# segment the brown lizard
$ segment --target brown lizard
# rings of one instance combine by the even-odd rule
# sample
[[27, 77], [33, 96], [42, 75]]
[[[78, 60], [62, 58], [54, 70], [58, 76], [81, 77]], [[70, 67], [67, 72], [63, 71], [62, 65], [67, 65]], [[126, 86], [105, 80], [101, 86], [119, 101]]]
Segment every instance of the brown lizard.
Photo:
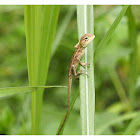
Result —
[[80, 60], [83, 55], [85, 51], [85, 49], [90, 42], [94, 39], [95, 35], [90, 34], [86, 34], [84, 35], [83, 35], [78, 43], [74, 46], [76, 49], [71, 60], [69, 68], [68, 77], [68, 101], [66, 114], [62, 123], [59, 130], [58, 129], [57, 135], [59, 135], [62, 129], [67, 117], [69, 109], [70, 103], [70, 96], [71, 90], [72, 78], [74, 75], [76, 79], [80, 78], [77, 76], [81, 74], [86, 74], [81, 72], [83, 71], [79, 70], [76, 74], [76, 69], [78, 64], [79, 64], [85, 68], [85, 65], [86, 67], [87, 63], [82, 63]]

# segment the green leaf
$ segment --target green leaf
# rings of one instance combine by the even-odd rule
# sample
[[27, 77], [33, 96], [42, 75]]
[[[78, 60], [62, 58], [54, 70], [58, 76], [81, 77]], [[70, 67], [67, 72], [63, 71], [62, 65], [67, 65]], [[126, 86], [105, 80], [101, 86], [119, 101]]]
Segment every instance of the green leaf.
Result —
[[0, 88], [0, 97], [6, 97], [12, 95], [23, 93], [24, 93], [36, 90], [36, 88], [32, 87], [9, 87], [5, 88]]
[[69, 6], [68, 12], [67, 13], [63, 20], [62, 21], [60, 26], [59, 24], [59, 28], [57, 30], [55, 39], [53, 45], [52, 52], [52, 56], [53, 56], [62, 39], [64, 37], [64, 33], [65, 33], [68, 26], [74, 14], [75, 10], [75, 6]]
[[61, 87], [59, 88], [65, 87], [67, 86], [33, 86], [35, 87], [31, 86], [23, 86], [21, 87], [12, 87], [0, 88], [0, 97], [6, 97], [12, 95], [24, 93], [33, 91], [37, 90], [41, 88], [57, 88]]
[[122, 103], [126, 109], [126, 111], [130, 111], [131, 109], [128, 98], [127, 99], [126, 93], [123, 87], [119, 78], [115, 69], [111, 70], [113, 71], [109, 71], [109, 74], [114, 85], [116, 89], [118, 96], [119, 96]]
[[135, 134], [135, 133], [137, 129], [140, 125], [140, 113], [138, 113], [135, 118], [131, 121], [124, 133], [124, 135], [131, 135]]
[[[27, 57], [28, 69], [29, 81], [29, 85], [32, 86], [38, 86], [45, 85], [47, 78], [48, 71], [50, 60], [50, 59], [55, 32], [58, 18], [59, 10], [59, 6], [47, 5], [49, 6], [33, 6], [29, 5], [31, 6], [25, 6], [25, 19], [26, 39]], [[40, 121], [42, 105], [42, 98], [44, 89], [39, 89], [41, 90], [33, 91], [32, 90], [31, 95], [32, 125], [32, 134], [41, 134], [39, 133], [40, 127]]]
[[[62, 121], [60, 122], [60, 124], [57, 130], [57, 134], [59, 132], [60, 135], [62, 135], [63, 134], [64, 129], [70, 115], [70, 114], [73, 108], [75, 102], [79, 94], [79, 90], [78, 91], [76, 91], [76, 93], [74, 95], [70, 103], [69, 111], [66, 119], [65, 122], [60, 132], [59, 131], [61, 127], [62, 122], [63, 122], [64, 118], [62, 119]], [[65, 116], [64, 117], [65, 117]]]
[[101, 133], [98, 133], [98, 131], [100, 131], [106, 123], [110, 123], [109, 122], [114, 120], [118, 118], [120, 116], [116, 113], [108, 112], [98, 112], [96, 113], [95, 114], [95, 134], [106, 134], [106, 130], [109, 130], [111, 128], [109, 126], [104, 129]]
[[136, 41], [137, 43], [136, 27], [135, 18], [132, 12], [131, 7], [130, 5], [127, 11], [128, 25], [129, 37], [129, 41], [130, 47], [132, 50], [131, 54], [130, 52], [129, 62], [130, 60], [130, 64], [129, 68], [130, 66], [129, 77], [129, 84], [128, 88], [129, 92], [129, 96], [131, 107], [133, 110], [135, 106], [135, 99], [136, 101], [135, 97], [136, 87], [136, 83], [138, 75], [137, 66], [137, 45]]
[[[107, 128], [112, 126], [113, 125], [117, 123], [122, 122], [126, 120], [129, 120], [135, 117], [138, 113], [139, 112], [133, 112], [131, 113], [127, 113], [129, 114], [122, 115], [118, 117], [110, 119], [106, 118], [106, 120], [104, 120], [100, 126], [100, 127], [95, 128], [96, 132], [95, 131], [96, 135], [101, 135]], [[96, 122], [96, 117], [95, 120]]]
[[120, 22], [126, 11], [128, 7], [128, 5], [127, 5], [123, 6], [123, 7], [119, 14], [118, 15], [109, 29], [106, 34], [101, 41], [97, 47], [95, 51], [95, 63], [96, 61], [97, 57], [98, 59], [98, 55], [99, 55], [102, 48], [103, 47], [106, 45], [109, 40], [116, 29]]

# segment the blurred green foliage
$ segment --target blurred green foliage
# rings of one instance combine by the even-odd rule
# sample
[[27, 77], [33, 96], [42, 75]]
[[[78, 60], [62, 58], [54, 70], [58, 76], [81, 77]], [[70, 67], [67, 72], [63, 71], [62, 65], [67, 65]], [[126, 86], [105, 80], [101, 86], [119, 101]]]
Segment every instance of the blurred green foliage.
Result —
[[[128, 99], [128, 90], [129, 70], [131, 66], [129, 64], [130, 53], [132, 52], [132, 48], [130, 48], [128, 33], [128, 24], [126, 14], [121, 21], [115, 32], [105, 47], [101, 51], [95, 64], [95, 75], [96, 97], [96, 112], [95, 127], [97, 134], [123, 134], [129, 125], [132, 119], [136, 117], [135, 114], [130, 117], [126, 117], [125, 121], [119, 121], [103, 130], [103, 126], [112, 120], [118, 119], [122, 115], [127, 115], [128, 112], [118, 94], [110, 73], [116, 72], [127, 97]], [[0, 80], [0, 87], [24, 86], [28, 85], [27, 60], [26, 55], [24, 21], [24, 6], [0, 6]], [[72, 6], [61, 6], [60, 11], [57, 28], [56, 38], [59, 37], [60, 29], [63, 30], [61, 37], [55, 45], [56, 48], [51, 59], [46, 85], [67, 85], [68, 75], [68, 69], [71, 58], [74, 52], [74, 46], [78, 41], [77, 23], [76, 14], [76, 8], [69, 9]], [[6, 98], [1, 98], [0, 107], [0, 134], [31, 134], [31, 121], [30, 98], [30, 94], [21, 94]], [[41, 122], [41, 130], [42, 134], [56, 134], [56, 132], [60, 122], [65, 114], [67, 102], [67, 89], [63, 88], [56, 88], [52, 89], [46, 89], [44, 95], [44, 99]], [[95, 33], [96, 37], [94, 43], [95, 49], [113, 22], [122, 7], [120, 6], [95, 6]], [[80, 112], [79, 108], [80, 104], [80, 100], [78, 96], [64, 131], [64, 134], [81, 134], [80, 125]], [[140, 25], [140, 6], [132, 6], [132, 10], [136, 23], [137, 34], [138, 60], [140, 57], [140, 31], [139, 33]], [[140, 86], [139, 77], [137, 77], [135, 109], [129, 112], [138, 111], [140, 107], [140, 96], [138, 92]], [[78, 89], [78, 81], [74, 80], [72, 87], [72, 97]], [[69, 21], [66, 28], [62, 29], [61, 25], [65, 20]], [[138, 73], [140, 73], [140, 66], [138, 61]], [[133, 134], [139, 133], [138, 127], [135, 131]], [[66, 18], [70, 11], [72, 15], [67, 17], [71, 19]]]

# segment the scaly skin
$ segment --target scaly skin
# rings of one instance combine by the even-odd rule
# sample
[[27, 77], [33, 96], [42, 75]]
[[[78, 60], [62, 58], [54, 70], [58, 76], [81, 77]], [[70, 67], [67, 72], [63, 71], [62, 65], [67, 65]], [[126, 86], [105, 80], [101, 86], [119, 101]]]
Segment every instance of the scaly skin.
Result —
[[70, 103], [70, 96], [71, 90], [72, 78], [74, 75], [76, 79], [79, 78], [78, 75], [83, 74], [85, 74], [80, 71], [79, 70], [76, 74], [76, 69], [78, 64], [79, 64], [84, 67], [88, 64], [86, 63], [82, 63], [80, 60], [83, 55], [85, 51], [85, 49], [89, 43], [93, 40], [95, 36], [91, 34], [84, 34], [86, 35], [82, 36], [80, 40], [75, 46], [76, 49], [71, 60], [69, 68], [68, 77], [68, 101], [66, 114], [59, 130], [57, 134], [58, 135], [59, 135], [62, 129], [67, 117], [69, 109]]

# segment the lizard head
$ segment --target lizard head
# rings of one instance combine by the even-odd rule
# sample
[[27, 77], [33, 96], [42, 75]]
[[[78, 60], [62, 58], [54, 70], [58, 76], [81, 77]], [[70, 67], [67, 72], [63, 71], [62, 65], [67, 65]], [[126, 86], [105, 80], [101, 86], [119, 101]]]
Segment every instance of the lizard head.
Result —
[[87, 46], [95, 37], [95, 35], [90, 34], [86, 33], [88, 34], [83, 35], [80, 40], [80, 44], [81, 44], [83, 48], [87, 47]]

